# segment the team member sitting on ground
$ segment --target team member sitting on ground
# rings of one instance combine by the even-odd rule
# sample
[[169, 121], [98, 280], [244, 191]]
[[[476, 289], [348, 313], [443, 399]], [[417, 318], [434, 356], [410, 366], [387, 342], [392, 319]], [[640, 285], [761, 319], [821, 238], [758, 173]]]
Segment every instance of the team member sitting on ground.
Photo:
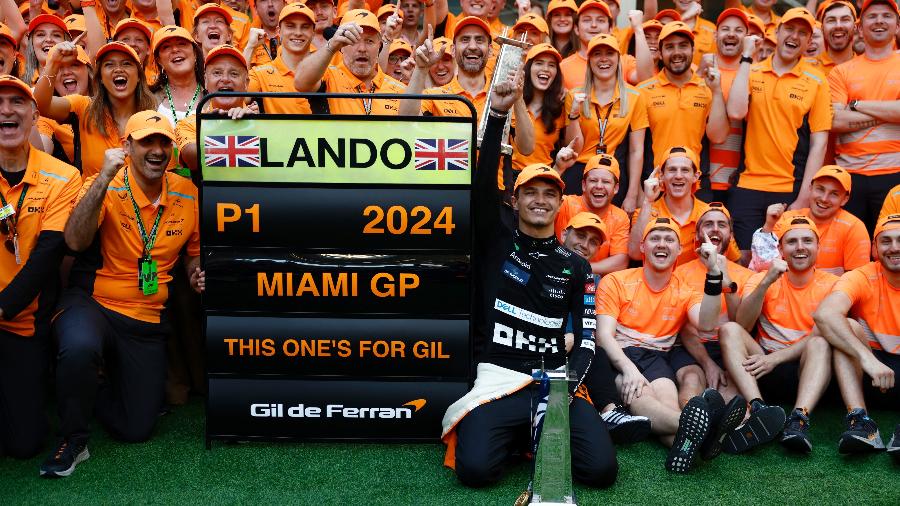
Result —
[[[834, 348], [834, 368], [843, 399], [849, 410], [846, 420], [847, 429], [840, 438], [839, 447], [840, 453], [856, 453], [882, 449], [884, 447], [876, 423], [868, 417], [866, 400], [895, 410], [900, 404], [900, 391], [895, 380], [900, 374], [900, 304], [900, 213], [881, 218], [876, 226], [873, 250], [878, 260], [843, 275], [834, 287], [834, 291], [824, 299], [813, 317], [822, 334]], [[886, 450], [896, 459], [900, 459], [900, 424], [898, 424]], [[862, 372], [868, 376], [864, 383]]]
[[[830, 291], [837, 277], [815, 267], [819, 244], [818, 232], [814, 223], [803, 215], [779, 221], [775, 229], [783, 259], [775, 259], [768, 271], [755, 274], [746, 283], [743, 297], [734, 322], [721, 327], [719, 333], [726, 369], [742, 394], [751, 401], [751, 413], [747, 422], [726, 437], [723, 449], [730, 453], [740, 453], [776, 438], [783, 427], [782, 445], [793, 451], [808, 453], [813, 449], [808, 434], [810, 413], [829, 384], [831, 359], [830, 346], [814, 326], [812, 315], [820, 302]], [[796, 405], [786, 423], [782, 407], [768, 406], [763, 402], [763, 390], [774, 397], [797, 385]], [[748, 334], [758, 320], [758, 341]]]
[[[707, 240], [701, 248], [701, 256], [707, 268], [705, 294], [695, 292], [673, 273], [680, 247], [679, 227], [670, 218], [657, 218], [645, 225], [640, 250], [645, 258], [644, 267], [615, 272], [602, 278], [595, 296], [597, 320], [597, 341], [608, 355], [615, 369], [622, 374], [617, 378], [622, 400], [634, 413], [650, 419], [653, 431], [670, 449], [666, 462], [667, 470], [683, 473], [693, 469], [702, 446], [708, 437], [715, 441], [735, 427], [744, 416], [745, 404], [742, 400], [731, 405], [729, 412], [718, 414], [713, 421], [709, 403], [705, 396], [692, 398], [680, 408], [674, 374], [681, 366], [695, 363], [682, 347], [673, 348], [678, 329], [687, 321], [699, 329], [708, 331], [714, 329], [719, 314], [722, 277], [714, 245]], [[714, 390], [710, 390], [711, 399], [718, 407], [721, 397]]]

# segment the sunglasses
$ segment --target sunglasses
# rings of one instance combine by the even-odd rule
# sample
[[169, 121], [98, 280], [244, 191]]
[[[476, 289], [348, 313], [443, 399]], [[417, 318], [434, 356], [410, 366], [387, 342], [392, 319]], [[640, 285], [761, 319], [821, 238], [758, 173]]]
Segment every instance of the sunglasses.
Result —
[[15, 222], [11, 218], [13, 217], [9, 217], [0, 221], [0, 233], [1, 233], [7, 236], [4, 242], [4, 246], [10, 253], [15, 254], [16, 249], [15, 247], [14, 238], [16, 234]]

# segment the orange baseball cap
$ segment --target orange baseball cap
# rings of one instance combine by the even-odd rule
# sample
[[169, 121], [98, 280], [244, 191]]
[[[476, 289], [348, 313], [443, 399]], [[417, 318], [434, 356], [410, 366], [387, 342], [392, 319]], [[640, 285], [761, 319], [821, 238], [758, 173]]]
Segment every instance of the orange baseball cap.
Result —
[[15, 77], [7, 74], [3, 75], [0, 75], [0, 88], [14, 88], [22, 92], [30, 99], [34, 101], [33, 93], [30, 87], [26, 83]]
[[750, 21], [747, 14], [744, 10], [737, 8], [729, 8], [722, 11], [722, 12], [718, 17], [716, 23], [717, 26], [729, 17], [737, 17], [743, 22], [745, 26], [749, 27]]
[[194, 13], [193, 17], [194, 25], [197, 25], [197, 19], [203, 15], [210, 13], [216, 13], [224, 17], [224, 18], [229, 25], [233, 22], [233, 17], [225, 8], [215, 3], [205, 3], [198, 8]]
[[453, 41], [447, 37], [444, 36], [433, 39], [433, 49], [438, 52], [440, 51], [442, 47], [446, 47], [445, 55], [450, 54], [451, 50], [452, 52]]
[[85, 20], [84, 16], [79, 14], [73, 14], [65, 18], [64, 17], [64, 22], [67, 27], [67, 29], [70, 33], [75, 32], [80, 33], [86, 31], [86, 27]]
[[76, 45], [76, 60], [81, 63], [85, 65], [92, 66], [92, 62], [90, 58], [84, 49], [80, 45]]
[[749, 22], [748, 27], [748, 31], [752, 26], [758, 29], [760, 33], [765, 34], [766, 32], [766, 26], [762, 19], [757, 16], [753, 14], [746, 14]]
[[411, 45], [406, 41], [402, 39], [395, 39], [390, 45], [388, 55], [392, 54], [396, 51], [404, 51], [410, 55], [413, 53], [413, 49]]
[[467, 26], [476, 26], [485, 31], [489, 38], [492, 38], [490, 27], [484, 20], [475, 16], [467, 16], [457, 22], [454, 28], [454, 41], [457, 34], [462, 31], [463, 28]]
[[900, 214], [891, 214], [886, 216], [878, 221], [873, 234], [873, 239], [883, 232], [898, 229], [900, 229]]
[[562, 192], [565, 188], [565, 184], [557, 171], [545, 164], [531, 164], [522, 169], [516, 179], [513, 191], [515, 192], [520, 186], [529, 182], [535, 179], [546, 179], [558, 185]]
[[816, 18], [821, 21], [826, 13], [833, 8], [841, 6], [848, 7], [855, 21], [857, 18], [857, 14], [855, 6], [850, 2], [843, 0], [827, 0], [818, 6], [816, 13]]
[[12, 33], [8, 26], [0, 22], [0, 39], [6, 40], [13, 48], [16, 51], [18, 47], [18, 42], [12, 34]]
[[29, 22], [27, 32], [29, 34], [42, 24], [51, 24], [59, 28], [68, 35], [71, 36], [68, 30], [68, 27], [63, 19], [51, 14], [40, 14], [35, 17]]
[[765, 39], [773, 44], [777, 45], [777, 40], [776, 29], [774, 26], [766, 29], [765, 34]]
[[[799, 20], [809, 25], [811, 31], [815, 26], [815, 18], [805, 7], [795, 7], [786, 11], [780, 20], [779, 25], [780, 26], [794, 20]], [[881, 1], [885, 0], [878, 0]]]
[[191, 34], [185, 28], [174, 25], [169, 25], [161, 28], [154, 33], [151, 45], [151, 51], [155, 54], [157, 49], [162, 42], [172, 38], [180, 38], [188, 41], [195, 44], [195, 42]]
[[550, 44], [546, 43], [542, 43], [534, 46], [529, 50], [526, 56], [526, 62], [531, 60], [541, 55], [545, 54], [549, 54], [553, 56], [556, 60], [558, 62], [562, 61], [562, 57], [558, 50]]
[[354, 9], [345, 13], [341, 21], [341, 24], [346, 24], [351, 22], [356, 24], [363, 28], [368, 27], [373, 29], [380, 34], [381, 28], [378, 19], [373, 13], [365, 9]]
[[811, 181], [824, 177], [830, 177], [836, 179], [845, 190], [849, 193], [851, 190], [851, 175], [843, 168], [836, 165], [827, 165], [822, 167], [816, 172]]
[[314, 24], [316, 20], [315, 13], [308, 7], [304, 4], [298, 3], [292, 3], [284, 6], [280, 12], [278, 20], [279, 24], [285, 19], [293, 15], [299, 15], [305, 17]]
[[663, 9], [657, 13], [654, 19], [661, 22], [663, 18], [668, 17], [673, 18], [674, 21], [682, 21], [682, 17], [676, 10], [672, 9]]
[[583, 179], [587, 177], [590, 171], [597, 169], [604, 169], [608, 171], [618, 180], [620, 179], [620, 166], [618, 160], [613, 156], [605, 153], [595, 155], [589, 159], [584, 168], [583, 173]]
[[726, 216], [729, 221], [733, 221], [731, 215], [724, 203], [720, 202], [710, 202], [707, 209], [703, 211], [697, 221], [698, 224], [705, 215], [710, 212], [716, 211], [721, 212]]
[[598, 34], [591, 39], [588, 45], [588, 55], [596, 48], [600, 46], [606, 46], [616, 51], [617, 53], [620, 52], [618, 40], [614, 35], [608, 34]]
[[401, 18], [403, 18], [403, 14], [396, 4], [385, 4], [378, 9], [376, 16], [380, 20], [383, 16], [397, 14]]
[[604, 1], [600, 0], [585, 0], [580, 6], [577, 11], [577, 15], [579, 16], [587, 10], [592, 9], [598, 9], [602, 11], [608, 18], [612, 18], [611, 11], [608, 6]]
[[812, 230], [819, 238], [819, 232], [814, 222], [809, 218], [803, 215], [787, 214], [782, 216], [778, 221], [773, 228], [773, 232], [779, 241], [789, 230], [803, 229]]
[[232, 45], [224, 44], [215, 47], [206, 55], [204, 65], [208, 65], [216, 58], [222, 56], [231, 56], [238, 59], [242, 63], [244, 67], [248, 66], [247, 62], [242, 52]]
[[664, 153], [663, 158], [662, 167], [670, 159], [680, 157], [686, 157], [691, 161], [696, 171], [700, 172], [700, 160], [699, 155], [689, 148], [682, 146], [672, 146]]
[[674, 232], [680, 241], [681, 238], [679, 225], [672, 219], [663, 217], [657, 217], [648, 222], [644, 229], [642, 237], [642, 241], [645, 240], [651, 231], [662, 228], [670, 230]]
[[603, 220], [593, 213], [589, 212], [580, 212], [571, 218], [566, 227], [575, 229], [592, 228], [601, 234], [601, 242], [605, 241], [607, 237], [607, 228]]
[[695, 37], [693, 31], [686, 24], [681, 21], [673, 21], [664, 25], [659, 36], [659, 41], [661, 42], [668, 37], [675, 34], [681, 34], [693, 41]]
[[650, 19], [652, 20], [645, 21], [642, 25], [645, 32], [651, 29], [659, 30], [661, 31], [664, 25], [656, 19]]
[[114, 39], [120, 35], [122, 31], [131, 28], [139, 30], [146, 36], [148, 41], [151, 41], [153, 37], [152, 31], [148, 25], [141, 21], [135, 18], [125, 18], [118, 22], [115, 27], [113, 33], [113, 37]]
[[97, 52], [95, 59], [95, 61], [99, 63], [104, 55], [113, 52], [122, 52], [131, 57], [134, 61], [140, 65], [140, 59], [135, 50], [126, 44], [121, 42], [111, 42], [102, 46]]
[[549, 28], [546, 21], [541, 17], [533, 13], [527, 13], [519, 18], [513, 26], [513, 30], [519, 30], [526, 26], [531, 26], [535, 28], [543, 34], [549, 34]]
[[574, 12], [577, 12], [578, 8], [577, 3], [573, 0], [551, 0], [547, 6], [546, 15], [549, 18], [551, 12], [555, 10], [565, 8], [570, 9]]
[[132, 115], [126, 124], [123, 140], [130, 137], [136, 140], [139, 140], [155, 134], [162, 135], [175, 142], [175, 134], [170, 121], [155, 110], [145, 110]]
[[864, 13], [868, 8], [874, 4], [886, 4], [890, 6], [899, 16], [900, 14], [900, 8], [896, 2], [896, 0], [867, 0], [864, 1], [860, 10], [860, 14]]

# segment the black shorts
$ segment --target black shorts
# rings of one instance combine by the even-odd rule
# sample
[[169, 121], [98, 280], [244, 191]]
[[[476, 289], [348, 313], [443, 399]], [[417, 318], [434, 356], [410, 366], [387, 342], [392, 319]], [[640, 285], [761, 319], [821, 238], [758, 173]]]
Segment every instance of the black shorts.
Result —
[[770, 192], [751, 190], [732, 186], [727, 206], [733, 219], [733, 236], [741, 250], [749, 250], [751, 246], [753, 233], [765, 223], [766, 215], [766, 209], [771, 205], [777, 203], [792, 204], [796, 195], [792, 192]]
[[799, 372], [800, 362], [799, 359], [794, 361], [780, 364], [767, 374], [757, 381], [759, 388], [767, 403], [784, 403], [791, 404], [795, 402], [798, 390], [799, 382]]
[[715, 341], [707, 341], [703, 343], [705, 349], [710, 358], [721, 368], [724, 370], [724, 363], [720, 344], [717, 340]]
[[880, 350], [873, 350], [873, 353], [878, 360], [889, 367], [894, 371], [895, 379], [895, 387], [884, 392], [872, 386], [872, 378], [865, 374], [863, 380], [863, 386], [865, 398], [867, 406], [879, 408], [896, 410], [900, 404], [900, 355], [893, 354]]
[[670, 350], [666, 351], [645, 349], [636, 347], [627, 347], [622, 350], [625, 354], [638, 368], [649, 383], [660, 378], [667, 378], [676, 383], [676, 374], [679, 369], [691, 365], [696, 365], [694, 358], [681, 346], [673, 346]]

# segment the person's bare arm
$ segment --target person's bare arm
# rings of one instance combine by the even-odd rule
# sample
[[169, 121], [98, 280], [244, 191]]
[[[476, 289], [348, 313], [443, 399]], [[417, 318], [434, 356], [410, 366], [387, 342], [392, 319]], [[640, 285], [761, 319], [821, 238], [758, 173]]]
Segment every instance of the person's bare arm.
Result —
[[644, 192], [644, 197], [637, 217], [632, 224], [628, 245], [628, 255], [633, 260], [642, 260], [642, 255], [640, 250], [640, 246], [643, 239], [642, 235], [644, 229], [650, 221], [652, 205], [661, 193], [661, 189], [660, 184], [654, 173], [652, 176], [643, 182]]
[[[442, 46], [439, 52], [434, 50], [433, 41], [434, 35], [432, 26], [427, 26], [428, 35], [424, 43], [414, 50], [415, 69], [414, 69], [409, 82], [404, 93], [411, 95], [421, 94], [425, 88], [428, 79], [429, 69], [440, 61], [447, 49], [447, 46]], [[421, 114], [421, 100], [409, 99], [411, 100], [400, 100], [399, 115], [404, 116], [417, 116]]]
[[616, 320], [609, 315], [598, 315], [595, 334], [598, 345], [602, 347], [607, 354], [612, 365], [615, 369], [622, 373], [622, 379], [620, 389], [623, 402], [627, 405], [631, 403], [633, 399], [639, 397], [644, 387], [650, 384], [640, 372], [637, 367], [624, 353], [621, 347], [615, 339]]
[[174, 25], [176, 24], [176, 22], [172, 0], [156, 0], [157, 14], [158, 17], [163, 26]]
[[851, 110], [844, 104], [832, 103], [833, 113], [832, 126], [831, 131], [835, 133], [843, 133], [856, 131], [870, 128], [878, 125], [882, 122], [866, 113]]
[[0, 3], [0, 13], [2, 13], [2, 19], [9, 29], [12, 35], [17, 41], [21, 41], [27, 30], [27, 26], [16, 2], [13, 0], [2, 0]]
[[771, 285], [787, 271], [787, 263], [781, 258], [773, 260], [772, 264], [757, 287], [750, 293], [745, 295], [742, 299], [736, 314], [735, 321], [745, 329], [749, 331], [753, 328], [760, 315], [766, 292]]
[[108, 186], [118, 171], [125, 163], [126, 153], [120, 148], [106, 149], [104, 165], [85, 195], [74, 208], [64, 230], [64, 238], [67, 246], [72, 250], [78, 252], [83, 251], [90, 246], [98, 229], [101, 209]]
[[653, 58], [643, 30], [642, 24], [644, 20], [644, 15], [642, 11], [638, 10], [630, 10], [628, 16], [633, 32], [637, 73], [637, 81], [640, 82], [652, 78], [655, 73], [655, 68]]
[[859, 100], [856, 105], [857, 111], [861, 112], [881, 122], [888, 123], [900, 123], [900, 100]]
[[624, 253], [619, 253], [621, 254], [612, 255], [604, 259], [591, 263], [592, 272], [596, 274], [603, 275], [626, 269], [629, 261], [628, 255]]
[[[740, 64], [739, 69], [733, 81], [726, 107], [728, 118], [736, 120], [742, 120], [746, 118], [749, 108], [749, 80], [752, 64], [744, 62]], [[759, 36], [744, 36], [743, 43], [742, 57], [748, 58], [752, 58], [756, 51], [760, 41]]]
[[87, 35], [87, 44], [86, 51], [92, 61], [96, 61], [96, 55], [99, 50], [106, 42], [106, 40], [100, 20], [95, 6], [83, 6], [83, 13], [85, 20], [85, 24]]
[[317, 91], [324, 75], [334, 55], [344, 47], [360, 41], [363, 34], [362, 28], [355, 23], [347, 23], [339, 27], [332, 38], [328, 40], [324, 47], [306, 56], [300, 63], [295, 71], [295, 77], [294, 84], [297, 91], [304, 92], [310, 92]]
[[56, 121], [65, 121], [71, 111], [70, 103], [65, 98], [54, 96], [53, 83], [61, 65], [73, 61], [77, 55], [77, 50], [74, 42], [64, 41], [53, 47], [48, 56], [44, 67], [33, 90], [34, 99], [40, 114]]
[[727, 113], [725, 101], [721, 86], [721, 76], [719, 70], [713, 65], [706, 66], [703, 77], [712, 94], [712, 100], [707, 121], [706, 134], [710, 142], [714, 144], [720, 144], [726, 141], [730, 128], [730, 124]]

